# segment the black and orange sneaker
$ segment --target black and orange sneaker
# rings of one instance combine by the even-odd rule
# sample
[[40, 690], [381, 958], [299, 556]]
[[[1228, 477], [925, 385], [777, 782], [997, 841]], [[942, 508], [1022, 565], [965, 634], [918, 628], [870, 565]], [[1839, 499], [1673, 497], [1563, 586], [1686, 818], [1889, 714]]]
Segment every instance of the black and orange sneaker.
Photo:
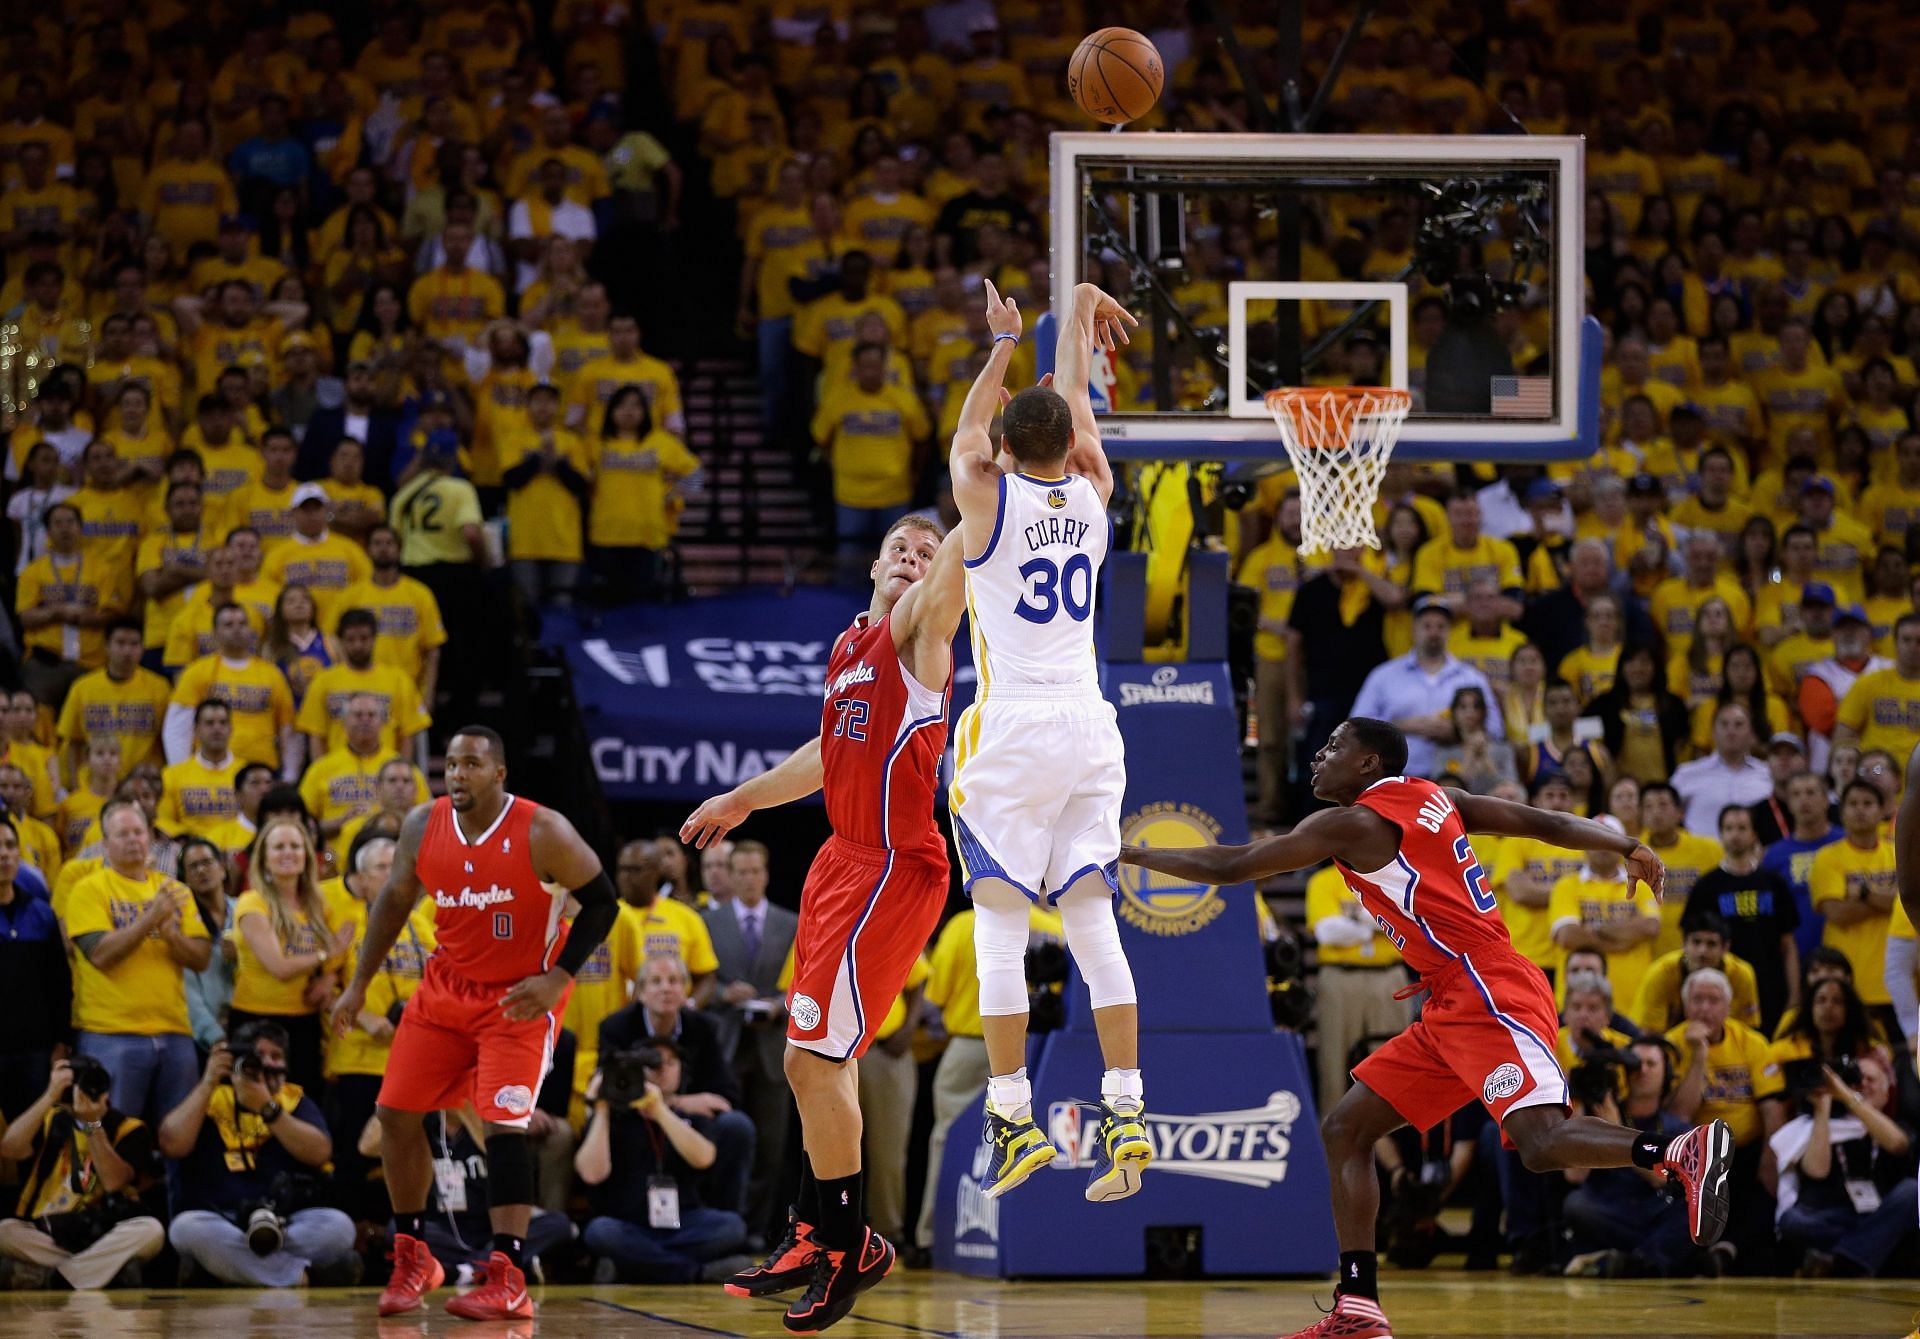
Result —
[[1368, 1298], [1338, 1294], [1332, 1311], [1315, 1324], [1282, 1339], [1392, 1339], [1391, 1329], [1377, 1301]]
[[876, 1285], [889, 1273], [897, 1258], [894, 1246], [870, 1228], [864, 1228], [860, 1247], [846, 1251], [818, 1249], [812, 1264], [812, 1274], [806, 1292], [790, 1306], [782, 1320], [789, 1333], [804, 1335], [819, 1333], [848, 1315], [858, 1294]]
[[445, 1279], [444, 1267], [433, 1257], [424, 1241], [406, 1234], [395, 1234], [392, 1245], [393, 1272], [379, 1299], [378, 1314], [384, 1317], [405, 1313], [421, 1306], [425, 1295], [442, 1285]]
[[773, 1295], [802, 1286], [811, 1276], [814, 1261], [822, 1250], [812, 1239], [812, 1225], [799, 1221], [796, 1210], [790, 1209], [787, 1232], [761, 1263], [731, 1276], [723, 1285], [724, 1291], [737, 1297], [757, 1297]]
[[1709, 1247], [1719, 1240], [1727, 1225], [1730, 1205], [1728, 1189], [1734, 1147], [1730, 1129], [1723, 1120], [1716, 1120], [1693, 1129], [1671, 1141], [1658, 1168], [1681, 1186], [1685, 1193], [1691, 1237], [1698, 1246]]
[[503, 1252], [493, 1251], [477, 1273], [476, 1288], [448, 1300], [445, 1310], [450, 1314], [465, 1319], [479, 1321], [499, 1321], [534, 1318], [535, 1308], [523, 1271]]

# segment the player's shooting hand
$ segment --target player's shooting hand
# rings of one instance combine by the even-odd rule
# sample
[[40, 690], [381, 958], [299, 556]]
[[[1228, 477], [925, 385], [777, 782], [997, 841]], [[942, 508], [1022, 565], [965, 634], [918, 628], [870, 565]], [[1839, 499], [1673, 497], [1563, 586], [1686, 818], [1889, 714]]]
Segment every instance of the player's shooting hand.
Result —
[[1017, 308], [1017, 301], [1010, 297], [1002, 299], [991, 279], [983, 279], [987, 298], [986, 315], [991, 334], [996, 337], [1007, 333], [1017, 337], [1023, 332], [1023, 319]]
[[745, 820], [751, 812], [751, 808], [732, 791], [705, 800], [681, 827], [679, 834], [680, 840], [702, 850]]
[[349, 1029], [358, 1021], [365, 1006], [365, 987], [356, 983], [349, 985], [334, 1004], [331, 1019], [332, 1034], [337, 1037], [345, 1036]]
[[1657, 904], [1663, 900], [1665, 868], [1659, 857], [1647, 846], [1640, 844], [1625, 858], [1630, 877], [1645, 883]]
[[569, 974], [557, 967], [545, 973], [525, 978], [509, 989], [499, 1002], [506, 1017], [514, 1021], [529, 1021], [553, 1010], [562, 998], [571, 979]]
[[1083, 284], [1083, 288], [1090, 289], [1093, 306], [1091, 317], [1097, 347], [1111, 351], [1123, 344], [1130, 344], [1130, 339], [1126, 330], [1127, 326], [1138, 326], [1138, 320], [1116, 300], [1095, 286]]

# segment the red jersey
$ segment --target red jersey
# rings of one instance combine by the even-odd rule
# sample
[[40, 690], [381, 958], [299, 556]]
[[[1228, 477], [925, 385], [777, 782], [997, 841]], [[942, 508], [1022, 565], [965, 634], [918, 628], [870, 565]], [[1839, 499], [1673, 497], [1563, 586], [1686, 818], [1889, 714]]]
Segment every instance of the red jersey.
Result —
[[945, 860], [945, 842], [936, 825], [933, 812], [938, 769], [947, 742], [946, 709], [952, 674], [938, 692], [918, 683], [904, 668], [892, 640], [888, 616], [870, 624], [864, 612], [836, 642], [827, 665], [821, 734], [824, 797], [833, 833], [842, 840], [870, 847], [919, 852]]
[[1359, 872], [1335, 860], [1346, 882], [1413, 969], [1423, 977], [1433, 975], [1471, 953], [1494, 948], [1512, 953], [1511, 939], [1458, 812], [1447, 791], [1428, 780], [1391, 776], [1373, 784], [1355, 802], [1391, 822], [1402, 834], [1396, 859], [1377, 871]]
[[531, 861], [530, 825], [540, 806], [523, 798], [507, 795], [504, 809], [485, 832], [470, 842], [461, 831], [449, 797], [435, 798], [416, 858], [416, 875], [435, 903], [436, 959], [468, 981], [485, 984], [514, 982], [550, 969], [566, 937], [562, 917], [566, 898], [547, 892]]

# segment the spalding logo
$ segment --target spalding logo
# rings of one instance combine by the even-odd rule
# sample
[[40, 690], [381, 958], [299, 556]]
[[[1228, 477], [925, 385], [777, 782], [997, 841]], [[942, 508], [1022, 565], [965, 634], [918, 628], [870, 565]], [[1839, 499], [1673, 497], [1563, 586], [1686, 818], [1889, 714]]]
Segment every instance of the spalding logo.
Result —
[[500, 1088], [494, 1096], [494, 1105], [516, 1116], [528, 1114], [531, 1110], [533, 1103], [533, 1094], [529, 1088], [523, 1085], [511, 1085]]
[[810, 997], [803, 994], [795, 994], [792, 999], [790, 1011], [793, 1020], [801, 1032], [810, 1031], [817, 1027], [821, 1018], [820, 1006]]
[[1525, 1076], [1520, 1067], [1512, 1063], [1504, 1063], [1486, 1077], [1484, 1088], [1484, 1096], [1486, 1103], [1490, 1104], [1519, 1092], [1525, 1082]]
[[1045, 502], [1049, 508], [1056, 510], [1063, 509], [1067, 504], [1067, 498], [1063, 489], [1056, 488], [1049, 490]]

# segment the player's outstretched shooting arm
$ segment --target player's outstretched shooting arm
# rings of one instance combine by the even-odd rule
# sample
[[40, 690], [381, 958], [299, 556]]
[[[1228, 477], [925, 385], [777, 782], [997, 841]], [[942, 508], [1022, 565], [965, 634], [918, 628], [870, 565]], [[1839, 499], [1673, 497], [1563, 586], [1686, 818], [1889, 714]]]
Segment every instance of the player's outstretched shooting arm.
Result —
[[995, 447], [990, 432], [993, 419], [1008, 398], [1004, 388], [1005, 377], [1023, 332], [1023, 319], [1013, 298], [1002, 298], [990, 279], [983, 281], [987, 301], [986, 314], [992, 342], [986, 362], [966, 395], [950, 449], [949, 466], [952, 487], [964, 518], [984, 513], [988, 527], [997, 508], [1000, 468], [994, 463]]
[[1112, 472], [1103, 448], [1090, 397], [1091, 360], [1095, 349], [1116, 350], [1121, 344], [1130, 343], [1125, 327], [1138, 325], [1137, 319], [1095, 285], [1083, 283], [1074, 287], [1070, 308], [1060, 314], [1053, 387], [1065, 399], [1071, 414], [1074, 438], [1065, 467], [1069, 473], [1085, 477], [1095, 484], [1103, 503], [1110, 500], [1114, 485]]
[[[1289, 832], [1243, 845], [1160, 849], [1129, 846], [1122, 849], [1120, 861], [1173, 876], [1216, 885], [1229, 885], [1312, 866], [1335, 857], [1356, 868], [1375, 869], [1389, 862], [1398, 843], [1392, 825], [1372, 811], [1355, 805], [1315, 811]], [[1597, 822], [1488, 797], [1448, 791], [1468, 832], [1531, 837], [1571, 850], [1612, 851], [1624, 858], [1632, 876], [1646, 883], [1657, 900], [1661, 897], [1665, 870], [1657, 856], [1644, 845]]]

